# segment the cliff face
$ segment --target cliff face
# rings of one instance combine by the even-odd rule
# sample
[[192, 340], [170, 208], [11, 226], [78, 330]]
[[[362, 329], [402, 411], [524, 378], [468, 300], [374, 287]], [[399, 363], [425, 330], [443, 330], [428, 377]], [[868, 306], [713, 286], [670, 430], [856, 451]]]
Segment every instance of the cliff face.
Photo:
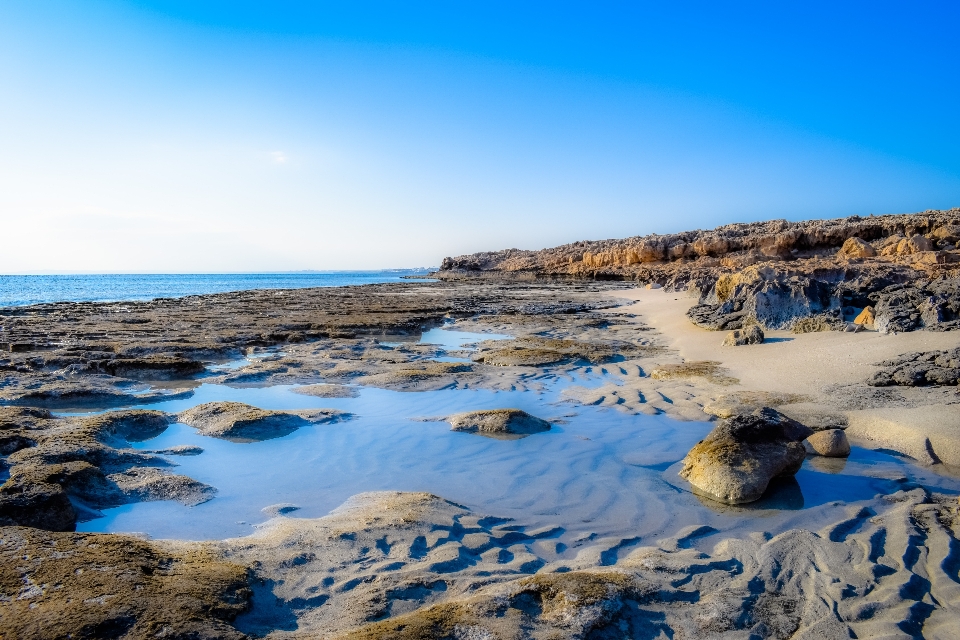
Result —
[[712, 230], [697, 230], [664, 235], [637, 236], [624, 239], [582, 241], [538, 251], [512, 249], [444, 258], [440, 272], [496, 271], [501, 272], [533, 272], [539, 275], [560, 275], [582, 277], [607, 276], [627, 276], [645, 274], [645, 270], [680, 261], [691, 267], [704, 258], [728, 258], [729, 267], [748, 262], [791, 259], [836, 252], [850, 237], [872, 242], [897, 236], [902, 239], [918, 235], [930, 238], [936, 248], [954, 250], [960, 238], [960, 209], [919, 213], [792, 222], [783, 220], [725, 225]]
[[[769, 328], [793, 328], [799, 319], [823, 315], [822, 321], [808, 326], [839, 327], [851, 312], [881, 302], [881, 294], [890, 287], [921, 285], [915, 297], [929, 296], [921, 281], [953, 280], [960, 276], [960, 209], [918, 213], [793, 222], [783, 220], [725, 225], [715, 229], [597, 241], [583, 241], [539, 251], [503, 250], [444, 259], [438, 277], [448, 279], [476, 277], [545, 278], [583, 278], [653, 282], [674, 290], [692, 289], [700, 295], [701, 308], [691, 318], [698, 324], [714, 328], [738, 328], [741, 322], [755, 321]], [[947, 298], [940, 322], [957, 320], [960, 308], [954, 310], [951, 292], [960, 287], [949, 284], [941, 286]], [[914, 312], [901, 309], [909, 317]]]

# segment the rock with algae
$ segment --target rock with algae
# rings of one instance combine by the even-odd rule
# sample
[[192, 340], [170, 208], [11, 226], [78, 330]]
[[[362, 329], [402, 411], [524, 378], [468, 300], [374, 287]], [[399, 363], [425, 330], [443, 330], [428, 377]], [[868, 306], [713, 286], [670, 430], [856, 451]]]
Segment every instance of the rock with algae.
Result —
[[806, 454], [802, 441], [813, 434], [812, 430], [772, 409], [764, 408], [749, 414], [733, 416], [721, 421], [706, 438], [695, 445], [683, 460], [680, 476], [688, 480], [695, 491], [717, 501], [729, 504], [740, 504], [752, 502], [760, 498], [775, 477], [793, 475], [800, 469]]
[[519, 409], [495, 409], [477, 411], [452, 415], [446, 419], [451, 425], [451, 430], [473, 433], [489, 437], [500, 438], [522, 438], [533, 434], [550, 430], [550, 423]]

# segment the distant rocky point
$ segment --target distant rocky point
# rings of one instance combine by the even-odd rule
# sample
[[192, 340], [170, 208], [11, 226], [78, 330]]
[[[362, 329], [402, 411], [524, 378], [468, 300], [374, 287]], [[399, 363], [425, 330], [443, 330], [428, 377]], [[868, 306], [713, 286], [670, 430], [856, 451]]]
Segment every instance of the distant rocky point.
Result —
[[624, 280], [658, 285], [668, 290], [687, 290], [701, 299], [687, 314], [696, 325], [715, 330], [732, 330], [755, 324], [767, 329], [790, 329], [799, 332], [842, 329], [868, 307], [874, 308], [874, 327], [881, 332], [899, 332], [920, 329], [945, 330], [960, 329], [960, 208], [918, 213], [790, 222], [783, 220], [725, 225], [715, 229], [597, 241], [583, 241], [539, 251], [507, 250], [444, 258], [437, 276], [447, 280], [471, 278]]

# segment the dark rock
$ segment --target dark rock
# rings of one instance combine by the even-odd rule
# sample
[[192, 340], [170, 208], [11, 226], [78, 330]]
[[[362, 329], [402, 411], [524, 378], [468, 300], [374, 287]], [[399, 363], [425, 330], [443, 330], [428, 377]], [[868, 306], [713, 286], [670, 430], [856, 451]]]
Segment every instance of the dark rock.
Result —
[[0, 487], [0, 526], [9, 526], [13, 525], [31, 527], [53, 531], [74, 531], [76, 522], [76, 512], [65, 491], [59, 485], [51, 484], [12, 485], [9, 482]]
[[953, 386], [960, 383], [960, 347], [950, 350], [923, 352], [911, 352], [876, 364], [882, 369], [872, 375], [867, 384], [875, 387], [888, 386]]

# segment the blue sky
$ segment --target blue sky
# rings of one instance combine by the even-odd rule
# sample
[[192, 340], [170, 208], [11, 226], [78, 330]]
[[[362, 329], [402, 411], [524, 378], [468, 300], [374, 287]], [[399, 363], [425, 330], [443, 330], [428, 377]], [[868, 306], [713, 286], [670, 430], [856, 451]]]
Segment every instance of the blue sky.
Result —
[[507, 247], [538, 248], [586, 238], [618, 237], [772, 218], [806, 219], [960, 206], [959, 60], [954, 43], [960, 5], [952, 2], [770, 3], [425, 3], [8, 1], [0, 5], [0, 216], [8, 237], [30, 239], [0, 251], [0, 272], [59, 271], [165, 272], [408, 267], [437, 264], [446, 255]]

